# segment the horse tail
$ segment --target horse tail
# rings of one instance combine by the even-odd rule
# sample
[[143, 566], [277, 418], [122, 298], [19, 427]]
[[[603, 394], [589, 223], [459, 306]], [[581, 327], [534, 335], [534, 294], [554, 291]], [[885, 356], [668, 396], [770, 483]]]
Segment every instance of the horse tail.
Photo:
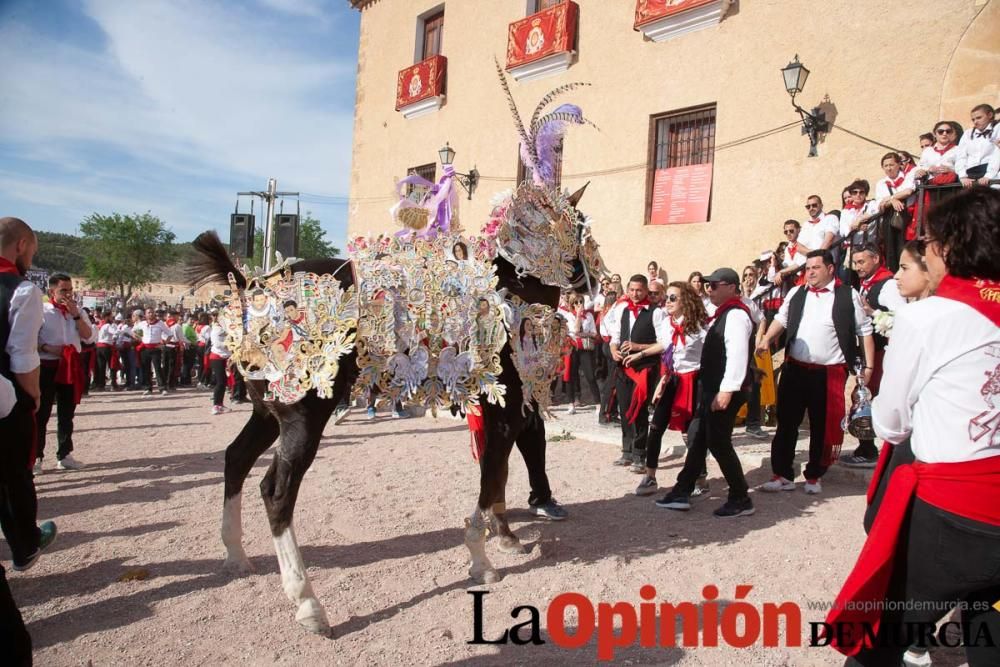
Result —
[[200, 234], [192, 243], [195, 253], [188, 262], [185, 272], [185, 277], [189, 286], [196, 289], [202, 286], [214, 283], [229, 284], [229, 276], [232, 275], [238, 288], [245, 289], [247, 284], [246, 278], [230, 257], [228, 249], [221, 241], [215, 231], [207, 231]]

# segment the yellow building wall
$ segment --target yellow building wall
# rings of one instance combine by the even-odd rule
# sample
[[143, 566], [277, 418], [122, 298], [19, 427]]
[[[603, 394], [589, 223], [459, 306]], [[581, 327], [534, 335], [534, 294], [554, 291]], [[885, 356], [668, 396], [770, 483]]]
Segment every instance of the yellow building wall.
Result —
[[[797, 120], [779, 72], [796, 54], [812, 73], [798, 102], [807, 109], [824, 103], [833, 122], [885, 144], [918, 153], [918, 137], [946, 112], [966, 126], [973, 101], [997, 104], [998, 3], [979, 0], [858, 0], [818, 3], [806, 0], [746, 0], [734, 4], [720, 25], [654, 44], [633, 29], [635, 3], [631, 0], [579, 0], [578, 57], [566, 72], [535, 81], [510, 83], [522, 115], [527, 118], [540, 98], [554, 87], [575, 80], [593, 84], [559, 98], [577, 104], [600, 129], [571, 128], [565, 143], [562, 186], [570, 190], [592, 181], [579, 207], [594, 219], [594, 232], [610, 270], [623, 273], [644, 272], [647, 260], [656, 259], [674, 279], [725, 265], [737, 267], [781, 240], [781, 221], [803, 218], [806, 195], [820, 193], [830, 209], [838, 207], [842, 187], [857, 177], [880, 179], [879, 158], [887, 151], [835, 128], [820, 145], [818, 158], [807, 158], [808, 139], [795, 127], [757, 141], [725, 148], [726, 144]], [[514, 184], [518, 142], [492, 59], [505, 59], [508, 23], [525, 16], [526, 0], [375, 0], [362, 10], [348, 231], [351, 236], [396, 229], [389, 215], [394, 183], [410, 167], [437, 161], [437, 151], [447, 140], [456, 151], [455, 168], [463, 173], [475, 165], [484, 177], [471, 202], [462, 197], [460, 215], [467, 232], [476, 232], [488, 214], [491, 195]], [[717, 104], [717, 135], [710, 222], [653, 227], [645, 224], [651, 115], [708, 103]], [[446, 104], [435, 113], [408, 120], [394, 110], [397, 72], [414, 62], [417, 17], [442, 3], [446, 11], [442, 53], [448, 60]]]

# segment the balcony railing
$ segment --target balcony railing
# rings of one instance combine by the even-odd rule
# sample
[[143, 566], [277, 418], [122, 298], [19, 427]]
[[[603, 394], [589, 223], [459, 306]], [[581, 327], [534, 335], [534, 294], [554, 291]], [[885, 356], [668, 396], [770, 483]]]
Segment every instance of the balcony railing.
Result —
[[436, 55], [408, 67], [400, 71], [397, 78], [396, 111], [402, 111], [405, 117], [409, 118], [436, 110], [443, 104], [445, 96], [445, 84], [447, 65], [447, 60], [444, 56]]
[[579, 9], [575, 2], [568, 0], [509, 24], [506, 68], [516, 80], [533, 79], [563, 71], [568, 68], [575, 53], [576, 32]]

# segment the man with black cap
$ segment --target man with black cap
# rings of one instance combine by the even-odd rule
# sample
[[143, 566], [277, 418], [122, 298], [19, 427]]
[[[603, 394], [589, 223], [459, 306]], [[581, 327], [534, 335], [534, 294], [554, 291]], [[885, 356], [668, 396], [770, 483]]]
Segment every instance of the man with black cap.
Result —
[[750, 313], [739, 296], [740, 277], [732, 268], [720, 268], [704, 279], [710, 299], [716, 309], [705, 337], [699, 378], [700, 390], [697, 415], [684, 466], [673, 489], [655, 504], [660, 507], [682, 511], [690, 510], [690, 497], [709, 451], [718, 462], [729, 488], [728, 501], [715, 511], [715, 516], [724, 518], [752, 515], [755, 510], [748, 494], [748, 487], [741, 464], [732, 444], [732, 433], [737, 412], [745, 401], [752, 377], [750, 371], [752, 324]]

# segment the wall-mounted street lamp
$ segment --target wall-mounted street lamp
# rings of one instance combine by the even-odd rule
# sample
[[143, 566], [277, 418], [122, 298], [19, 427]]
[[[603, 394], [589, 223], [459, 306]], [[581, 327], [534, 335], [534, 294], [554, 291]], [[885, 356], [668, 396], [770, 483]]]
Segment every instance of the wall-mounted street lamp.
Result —
[[810, 150], [807, 156], [812, 157], [818, 156], [817, 146], [820, 133], [829, 132], [829, 124], [826, 120], [824, 112], [820, 111], [818, 107], [813, 108], [811, 112], [805, 110], [795, 102], [796, 95], [802, 92], [810, 72], [799, 60], [797, 53], [794, 60], [781, 70], [786, 90], [790, 95], [794, 109], [799, 113], [803, 124], [802, 133], [809, 136], [810, 142]]
[[[480, 176], [475, 166], [466, 174], [454, 172], [454, 177], [468, 193], [468, 199], [471, 200], [479, 181]], [[456, 153], [446, 141], [446, 145], [438, 151], [440, 160], [443, 166], [447, 168], [451, 167]]]

